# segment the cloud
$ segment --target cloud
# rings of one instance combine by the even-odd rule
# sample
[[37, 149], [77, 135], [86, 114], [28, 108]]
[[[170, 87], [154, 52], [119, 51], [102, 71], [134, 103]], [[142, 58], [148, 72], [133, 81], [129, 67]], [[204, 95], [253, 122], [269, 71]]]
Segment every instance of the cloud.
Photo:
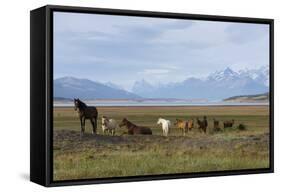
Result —
[[258, 67], [264, 65], [268, 65], [269, 51], [268, 26], [261, 24], [252, 24], [206, 21], [185, 20], [154, 18], [101, 15], [89, 14], [64, 13], [56, 13], [54, 19], [54, 76], [70, 75], [104, 82], [111, 81], [121, 85], [127, 88], [131, 86], [135, 80], [145, 79], [153, 83], [162, 82], [181, 81], [188, 77], [201, 77], [210, 73], [210, 71], [223, 69], [227, 66], [237, 69]]
[[238, 23], [233, 23], [226, 28], [225, 31], [227, 34], [228, 38], [232, 43], [241, 44], [250, 42], [255, 41], [262, 38], [267, 37], [269, 34], [269, 25], [264, 24], [260, 24]]
[[166, 69], [146, 69], [140, 72], [139, 73], [139, 74], [150, 75], [157, 75], [166, 74], [170, 72], [170, 70]]
[[187, 27], [188, 28], [172, 29], [168, 29], [159, 36], [151, 41], [152, 44], [177, 45], [187, 46], [189, 48], [197, 49], [208, 48], [214, 46], [220, 45], [226, 42], [227, 40], [227, 36], [225, 32], [224, 31], [228, 24], [223, 23], [219, 22], [205, 21], [193, 21], [191, 26]]

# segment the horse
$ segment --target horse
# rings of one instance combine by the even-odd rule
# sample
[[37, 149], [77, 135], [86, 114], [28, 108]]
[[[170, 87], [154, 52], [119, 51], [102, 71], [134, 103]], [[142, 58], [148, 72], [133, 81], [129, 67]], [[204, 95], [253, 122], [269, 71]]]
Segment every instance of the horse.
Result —
[[234, 123], [234, 119], [230, 120], [232, 121], [225, 121], [223, 122], [224, 126], [224, 128], [232, 127]]
[[221, 130], [219, 126], [219, 121], [214, 118], [213, 120], [214, 126], [213, 130], [216, 132]]
[[171, 124], [170, 120], [162, 119], [164, 118], [159, 118], [157, 124], [162, 124], [163, 136], [168, 136], [169, 130], [169, 126], [170, 128]]
[[113, 119], [109, 119], [105, 116], [102, 116], [102, 130], [104, 135], [107, 132], [111, 134], [111, 135], [115, 135], [115, 131], [118, 126], [117, 122]]
[[123, 127], [123, 126], [127, 127], [128, 131], [128, 134], [131, 135], [139, 134], [148, 135], [152, 135], [152, 130], [150, 128], [141, 126], [138, 126], [134, 124], [125, 118], [124, 118], [120, 124], [119, 123], [119, 127]]
[[206, 133], [208, 125], [207, 117], [205, 116], [204, 115], [203, 120], [200, 120], [198, 117], [197, 120], [198, 128], [201, 133], [202, 130], [205, 134]]
[[183, 120], [177, 119], [176, 118], [176, 122], [173, 124], [176, 126], [180, 129], [181, 129], [184, 136], [185, 136], [186, 130], [188, 133], [188, 122]]
[[195, 120], [191, 119], [187, 121], [187, 127], [188, 131], [191, 131], [194, 126], [194, 121]]
[[92, 133], [93, 135], [96, 134], [97, 128], [97, 122], [98, 112], [96, 108], [97, 107], [89, 107], [83, 102], [79, 99], [74, 99], [75, 111], [78, 111], [78, 114], [80, 119], [81, 129], [80, 136], [83, 136], [85, 131], [85, 120], [88, 119], [91, 121], [92, 127]]

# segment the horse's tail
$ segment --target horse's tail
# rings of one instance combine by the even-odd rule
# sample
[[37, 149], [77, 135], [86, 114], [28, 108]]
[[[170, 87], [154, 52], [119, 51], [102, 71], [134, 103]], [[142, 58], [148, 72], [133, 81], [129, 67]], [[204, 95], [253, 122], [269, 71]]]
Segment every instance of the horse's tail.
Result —
[[95, 129], [97, 132], [97, 123], [98, 117], [96, 115], [95, 120]]
[[169, 128], [171, 125], [171, 121], [169, 120], [167, 122]]

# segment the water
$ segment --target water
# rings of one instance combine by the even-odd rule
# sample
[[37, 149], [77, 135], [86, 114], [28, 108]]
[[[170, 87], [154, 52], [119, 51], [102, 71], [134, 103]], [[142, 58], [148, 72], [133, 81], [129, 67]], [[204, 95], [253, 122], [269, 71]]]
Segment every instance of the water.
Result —
[[[91, 102], [86, 102], [87, 105], [92, 106], [251, 106], [260, 105], [265, 106], [270, 104], [266, 102], [262, 103], [258, 102], [253, 103], [245, 102], [181, 102], [175, 102], [155, 101], [141, 101], [143, 102], [135, 101], [89, 101]], [[74, 107], [74, 106], [73, 102], [55, 102], [53, 107]]]

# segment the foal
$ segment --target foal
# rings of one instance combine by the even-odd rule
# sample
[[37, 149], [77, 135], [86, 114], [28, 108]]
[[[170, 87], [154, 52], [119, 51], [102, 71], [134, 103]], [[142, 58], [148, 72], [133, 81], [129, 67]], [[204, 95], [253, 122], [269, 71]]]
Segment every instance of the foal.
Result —
[[105, 116], [102, 116], [102, 130], [104, 135], [107, 132], [111, 134], [112, 136], [115, 135], [116, 127], [117, 129], [118, 125], [117, 123], [114, 119], [110, 119]]

